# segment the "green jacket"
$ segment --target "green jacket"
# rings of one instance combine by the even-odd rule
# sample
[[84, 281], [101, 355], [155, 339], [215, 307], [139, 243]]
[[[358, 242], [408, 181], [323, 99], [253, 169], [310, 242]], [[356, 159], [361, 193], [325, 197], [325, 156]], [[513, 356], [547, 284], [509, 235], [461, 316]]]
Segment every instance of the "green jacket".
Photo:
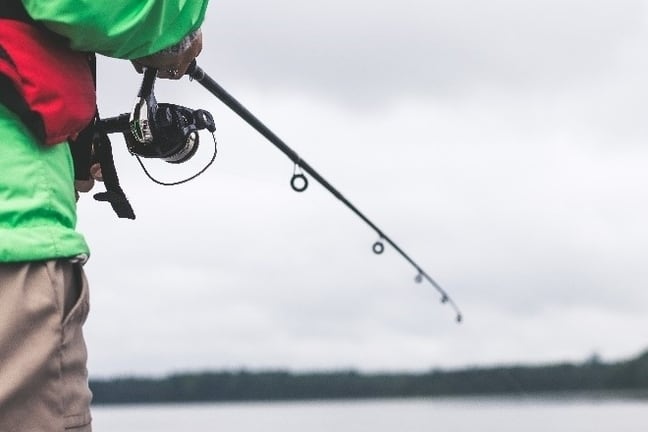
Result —
[[[17, 262], [72, 257], [89, 254], [88, 247], [82, 235], [76, 231], [76, 210], [73, 163], [68, 146], [63, 143], [50, 147], [42, 146], [14, 114], [0, 104], [0, 262]], [[112, 57], [130, 59], [149, 55], [173, 45], [202, 24], [208, 0], [120, 0], [115, 2], [96, 0], [23, 0], [23, 4], [30, 15], [53, 31], [68, 38], [73, 49], [81, 51], [95, 52]]]

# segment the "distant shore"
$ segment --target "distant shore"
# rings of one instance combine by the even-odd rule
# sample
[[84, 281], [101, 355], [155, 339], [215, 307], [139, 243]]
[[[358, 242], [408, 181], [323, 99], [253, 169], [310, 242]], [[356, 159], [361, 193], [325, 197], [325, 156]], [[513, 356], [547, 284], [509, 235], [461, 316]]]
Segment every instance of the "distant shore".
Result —
[[627, 361], [606, 363], [593, 359], [582, 364], [565, 363], [535, 366], [521, 366], [435, 370], [423, 373], [363, 373], [352, 371], [297, 373], [285, 371], [222, 371], [176, 374], [161, 378], [130, 377], [98, 380], [91, 380], [90, 385], [94, 395], [93, 404], [104, 404], [261, 401], [329, 400], [391, 398], [489, 396], [510, 397], [603, 399], [618, 398], [648, 399], [648, 352]]

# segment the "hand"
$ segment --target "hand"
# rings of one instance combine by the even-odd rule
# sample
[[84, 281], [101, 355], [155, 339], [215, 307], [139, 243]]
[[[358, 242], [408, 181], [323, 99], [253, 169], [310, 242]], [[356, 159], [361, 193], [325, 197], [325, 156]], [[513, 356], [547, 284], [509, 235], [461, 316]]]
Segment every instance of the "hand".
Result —
[[91, 166], [90, 171], [91, 177], [87, 180], [75, 180], [75, 195], [78, 202], [79, 196], [79, 192], [86, 193], [90, 191], [94, 186], [96, 181], [103, 181], [100, 164], [96, 163]]
[[157, 75], [159, 78], [180, 79], [186, 72], [192, 62], [200, 53], [202, 49], [202, 33], [200, 29], [185, 37], [182, 41], [175, 45], [151, 55], [131, 60], [137, 72], [142, 73], [144, 67], [149, 67], [158, 69]]

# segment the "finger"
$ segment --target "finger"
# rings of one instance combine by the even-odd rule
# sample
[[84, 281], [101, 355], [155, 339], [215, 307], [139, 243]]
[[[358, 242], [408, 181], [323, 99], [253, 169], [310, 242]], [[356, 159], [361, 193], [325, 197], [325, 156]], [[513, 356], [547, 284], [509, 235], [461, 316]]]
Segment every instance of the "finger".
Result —
[[182, 55], [182, 61], [180, 69], [183, 76], [186, 73], [191, 64], [197, 56], [199, 56], [202, 50], [202, 33], [199, 33], [192, 43], [190, 48]]
[[91, 177], [95, 180], [99, 181], [103, 181], [102, 171], [101, 168], [100, 164], [96, 163], [90, 167], [90, 171]]
[[75, 180], [75, 190], [79, 192], [85, 193], [89, 191], [93, 188], [94, 184], [94, 179], [90, 179], [88, 180]]

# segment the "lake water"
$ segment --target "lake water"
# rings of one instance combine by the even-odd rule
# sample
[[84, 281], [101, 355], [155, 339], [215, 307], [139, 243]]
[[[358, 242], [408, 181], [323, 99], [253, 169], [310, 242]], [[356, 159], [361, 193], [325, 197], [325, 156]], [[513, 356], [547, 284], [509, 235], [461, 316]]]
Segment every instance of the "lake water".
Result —
[[93, 432], [172, 432], [189, 431], [206, 432], [215, 431], [238, 432], [494, 432], [645, 432], [648, 428], [648, 401], [628, 399], [531, 399], [462, 398], [458, 399], [416, 399], [353, 401], [274, 403], [239, 403], [121, 406], [100, 406], [93, 409]]

